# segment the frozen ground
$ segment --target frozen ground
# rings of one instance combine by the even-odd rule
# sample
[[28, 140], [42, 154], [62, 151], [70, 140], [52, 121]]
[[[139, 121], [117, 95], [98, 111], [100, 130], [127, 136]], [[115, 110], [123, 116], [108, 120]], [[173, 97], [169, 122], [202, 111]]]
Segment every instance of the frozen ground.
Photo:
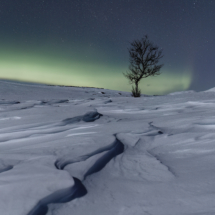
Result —
[[143, 96], [139, 98], [132, 98], [129, 93], [100, 89], [51, 86], [4, 81], [0, 81], [0, 215], [7, 215], [149, 215], [215, 215], [215, 89], [198, 93], [190, 91], [174, 93], [164, 96]]

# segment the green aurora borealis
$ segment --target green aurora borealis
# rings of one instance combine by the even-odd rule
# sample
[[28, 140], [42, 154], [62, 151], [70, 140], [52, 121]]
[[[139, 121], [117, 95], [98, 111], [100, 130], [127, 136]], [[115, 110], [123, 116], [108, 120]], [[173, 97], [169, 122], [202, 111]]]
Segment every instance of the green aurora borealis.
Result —
[[[0, 75], [2, 79], [7, 79], [48, 84], [56, 85], [79, 86], [95, 87], [125, 91], [130, 91], [131, 87], [125, 78], [122, 73], [127, 70], [127, 63], [115, 64], [108, 64], [102, 61], [98, 62], [92, 60], [93, 58], [89, 61], [77, 59], [77, 57], [73, 60], [71, 55], [71, 59], [67, 56], [63, 56], [59, 54], [51, 54], [51, 52], [39, 51], [26, 50], [20, 47], [16, 49], [12, 48], [8, 49], [6, 48], [2, 49], [0, 55]], [[142, 80], [140, 85], [143, 93], [148, 94], [164, 94], [175, 91], [179, 91], [188, 89], [192, 80], [192, 69], [186, 67], [184, 70], [174, 71], [175, 72], [162, 70], [162, 75], [155, 77], [151, 77]], [[51, 48], [47, 49], [51, 51]], [[32, 49], [36, 50], [36, 48]]]

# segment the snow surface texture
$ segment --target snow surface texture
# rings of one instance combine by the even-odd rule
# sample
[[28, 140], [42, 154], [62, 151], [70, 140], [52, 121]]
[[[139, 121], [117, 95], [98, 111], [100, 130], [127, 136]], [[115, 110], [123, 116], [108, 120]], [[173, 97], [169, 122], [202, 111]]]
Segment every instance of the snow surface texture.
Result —
[[192, 91], [174, 93], [164, 96], [143, 96], [139, 98], [132, 98], [129, 93], [101, 89], [51, 86], [4, 81], [0, 81], [0, 215], [7, 215], [102, 215], [215, 215], [215, 89], [197, 93]]

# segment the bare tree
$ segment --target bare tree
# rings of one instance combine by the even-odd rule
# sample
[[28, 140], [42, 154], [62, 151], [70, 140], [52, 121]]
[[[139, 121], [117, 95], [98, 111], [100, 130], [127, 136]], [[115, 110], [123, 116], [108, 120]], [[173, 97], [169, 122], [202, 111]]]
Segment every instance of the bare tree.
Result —
[[130, 70], [125, 73], [123, 73], [125, 77], [129, 80], [130, 84], [134, 84], [136, 86], [132, 86], [132, 95], [135, 97], [140, 97], [141, 93], [141, 90], [140, 90], [138, 85], [142, 78], [146, 78], [150, 76], [153, 76], [160, 75], [159, 71], [163, 65], [162, 64], [158, 65], [159, 60], [163, 57], [161, 48], [160, 51], [158, 47], [149, 41], [149, 40], [147, 35], [140, 40], [135, 40], [129, 44], [132, 46], [128, 48], [129, 52], [129, 58], [130, 62], [129, 69]]

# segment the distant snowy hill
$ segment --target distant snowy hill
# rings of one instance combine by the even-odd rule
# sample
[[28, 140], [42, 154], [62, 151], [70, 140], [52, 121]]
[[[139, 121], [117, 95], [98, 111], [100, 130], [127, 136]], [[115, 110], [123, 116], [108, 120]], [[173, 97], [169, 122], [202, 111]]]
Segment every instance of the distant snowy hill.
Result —
[[197, 93], [192, 91], [172, 93], [165, 96], [143, 96], [139, 98], [130, 97], [130, 93], [110, 90], [80, 87], [65, 87], [16, 82], [1, 80], [0, 85], [0, 215], [86, 215], [215, 215], [215, 89]]
[[212, 88], [208, 90], [204, 91], [207, 92], [215, 92], [215, 87], [213, 88]]
[[42, 84], [38, 84], [21, 82], [8, 81], [4, 80], [0, 80], [0, 86], [1, 98], [19, 99], [23, 100], [23, 99], [27, 100], [28, 99], [58, 99], [67, 98], [65, 99], [74, 98], [79, 98], [102, 97], [115, 96], [113, 97], [124, 96], [130, 96], [131, 93], [128, 92], [118, 91], [109, 90], [97, 88], [83, 87], [78, 87], [56, 86], [51, 86]]

